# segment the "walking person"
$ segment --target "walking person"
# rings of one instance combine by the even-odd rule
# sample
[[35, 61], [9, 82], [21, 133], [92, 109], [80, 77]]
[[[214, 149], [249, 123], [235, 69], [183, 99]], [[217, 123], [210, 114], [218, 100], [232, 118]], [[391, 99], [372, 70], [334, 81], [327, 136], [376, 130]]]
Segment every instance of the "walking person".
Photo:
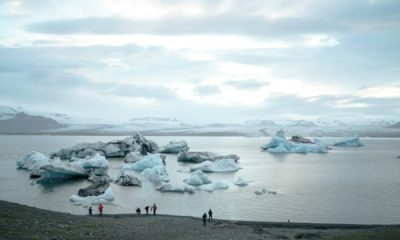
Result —
[[203, 226], [206, 226], [207, 216], [206, 212], [205, 211], [202, 217], [203, 222]]
[[153, 210], [153, 215], [157, 215], [156, 214], [157, 207], [155, 203], [154, 203], [152, 207], [151, 208], [152, 212]]
[[100, 217], [102, 215], [104, 206], [100, 203], [98, 207]]
[[213, 214], [212, 210], [210, 209], [209, 208], [208, 214], [209, 218], [208, 219], [209, 222], [213, 220], [212, 214]]
[[147, 206], [145, 207], [146, 215], [148, 215], [149, 211], [149, 206]]
[[89, 216], [92, 216], [92, 206], [90, 206], [88, 210], [89, 214]]

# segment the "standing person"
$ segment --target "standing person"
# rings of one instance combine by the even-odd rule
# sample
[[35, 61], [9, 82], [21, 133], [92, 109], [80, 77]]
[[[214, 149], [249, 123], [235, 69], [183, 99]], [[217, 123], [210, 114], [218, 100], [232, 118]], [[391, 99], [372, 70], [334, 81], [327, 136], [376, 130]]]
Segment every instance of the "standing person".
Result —
[[102, 215], [103, 211], [103, 207], [104, 208], [102, 204], [100, 203], [98, 207], [99, 213], [99, 215]]
[[90, 205], [88, 212], [89, 210], [89, 216], [92, 216], [92, 207]]
[[156, 214], [157, 207], [155, 203], [154, 203], [152, 207], [151, 208], [152, 212], [153, 210], [153, 215], [157, 215]]
[[137, 215], [138, 214], [141, 214], [141, 209], [138, 207], [136, 210]]
[[211, 209], [209, 209], [208, 214], [209, 216], [208, 221], [211, 222], [209, 221], [213, 220], [212, 215], [213, 213]]
[[147, 216], [149, 212], [149, 206], [147, 206], [145, 207], [146, 213]]
[[205, 211], [202, 217], [203, 222], [203, 226], [206, 226], [207, 216], [206, 212]]

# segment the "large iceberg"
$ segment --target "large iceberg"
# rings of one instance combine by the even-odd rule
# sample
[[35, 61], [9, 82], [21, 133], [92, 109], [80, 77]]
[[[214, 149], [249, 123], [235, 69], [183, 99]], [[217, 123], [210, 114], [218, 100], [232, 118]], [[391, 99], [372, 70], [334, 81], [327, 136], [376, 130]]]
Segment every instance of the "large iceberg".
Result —
[[148, 177], [150, 181], [152, 181], [156, 183], [167, 182], [169, 181], [169, 177], [163, 165], [158, 165], [151, 168], [147, 168], [143, 170], [141, 174], [144, 176]]
[[136, 171], [142, 171], [146, 169], [147, 168], [152, 168], [156, 166], [163, 166], [163, 162], [162, 157], [160, 154], [151, 154], [144, 156], [141, 160], [137, 161], [138, 162], [124, 164], [122, 168], [124, 169], [128, 169]]
[[50, 183], [64, 180], [68, 179], [79, 178], [87, 177], [88, 175], [86, 170], [80, 165], [76, 163], [59, 163], [61, 164], [46, 165], [41, 167], [40, 170], [40, 174], [41, 176], [37, 182], [38, 183]]
[[125, 157], [124, 161], [127, 163], [133, 163], [138, 161], [142, 159], [144, 156], [142, 155], [138, 152], [129, 152]]
[[189, 149], [187, 142], [182, 140], [183, 141], [170, 141], [167, 145], [163, 146], [161, 150], [158, 152], [163, 153], [169, 153], [176, 154], [182, 151], [188, 151]]
[[204, 172], [232, 172], [237, 171], [242, 168], [236, 163], [234, 159], [221, 159], [214, 162], [208, 161], [207, 161], [194, 165], [189, 169], [192, 171], [201, 170]]
[[208, 152], [192, 152], [182, 151], [184, 152], [180, 152], [177, 158], [178, 161], [181, 162], [200, 163], [206, 161], [211, 161], [213, 162], [217, 160], [224, 159], [232, 159], [236, 161], [240, 159], [239, 158], [238, 156], [233, 154], [227, 155], [218, 155], [214, 153]]
[[81, 165], [82, 167], [86, 169], [95, 168], [108, 168], [109, 164], [108, 160], [103, 156], [98, 153], [96, 153], [96, 154], [92, 156], [88, 156], [85, 158], [77, 158], [73, 157], [71, 158], [71, 162]]
[[103, 194], [109, 187], [110, 186], [108, 182], [106, 181], [102, 182], [94, 183], [89, 186], [85, 188], [79, 189], [78, 194], [78, 196], [84, 197], [91, 196], [97, 196]]
[[31, 177], [40, 177], [40, 174], [39, 169], [43, 166], [50, 164], [50, 159], [45, 155], [38, 152], [33, 151], [18, 160], [17, 161], [17, 167], [20, 168], [26, 169], [32, 171]]
[[204, 184], [208, 184], [212, 182], [204, 172], [200, 170], [198, 170], [191, 173], [189, 178], [183, 180], [184, 183], [195, 186], [199, 186]]
[[343, 140], [336, 142], [333, 144], [334, 146], [343, 147], [359, 147], [364, 145], [361, 142], [359, 137], [353, 137], [351, 138], [343, 139]]
[[77, 195], [73, 195], [70, 197], [70, 201], [75, 205], [85, 205], [85, 206], [98, 204], [102, 203], [103, 204], [112, 204], [114, 197], [111, 187], [108, 187], [103, 194], [97, 196], [93, 196], [83, 197]]
[[221, 181], [218, 181], [205, 185], [200, 186], [200, 189], [208, 192], [212, 192], [219, 189], [228, 189], [229, 187], [229, 185]]
[[262, 146], [261, 148], [266, 151], [273, 153], [327, 153], [328, 151], [328, 146], [319, 141], [317, 141], [314, 143], [298, 143], [290, 141], [286, 139], [285, 134], [283, 130], [279, 130], [274, 137], [272, 137], [269, 143]]
[[194, 193], [194, 189], [193, 187], [182, 184], [180, 185], [176, 185], [169, 183], [162, 183], [158, 188], [157, 186], [157, 190], [163, 192], [169, 192], [182, 193], [186, 192], [190, 193]]

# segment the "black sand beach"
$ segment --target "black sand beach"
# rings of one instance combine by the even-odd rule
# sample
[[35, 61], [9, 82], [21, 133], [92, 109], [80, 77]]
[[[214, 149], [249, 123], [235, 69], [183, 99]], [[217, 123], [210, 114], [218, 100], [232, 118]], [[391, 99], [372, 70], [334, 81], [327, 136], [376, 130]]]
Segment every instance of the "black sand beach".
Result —
[[0, 240], [11, 239], [250, 239], [379, 239], [400, 239], [400, 225], [356, 225], [334, 224], [288, 223], [273, 223], [215, 220], [209, 223], [203, 228], [201, 218], [159, 215], [155, 216], [136, 215], [132, 214], [122, 215], [81, 216], [49, 211], [4, 201], [0, 201]]

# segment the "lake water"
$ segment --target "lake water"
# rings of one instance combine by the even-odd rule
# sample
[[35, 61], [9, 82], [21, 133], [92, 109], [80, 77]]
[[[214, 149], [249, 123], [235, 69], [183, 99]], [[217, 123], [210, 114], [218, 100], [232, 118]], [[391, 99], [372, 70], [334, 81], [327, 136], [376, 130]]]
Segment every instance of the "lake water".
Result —
[[[184, 215], [200, 217], [209, 208], [213, 209], [215, 218], [260, 221], [285, 221], [289, 220], [297, 222], [385, 224], [400, 223], [400, 158], [400, 139], [361, 139], [365, 146], [357, 148], [333, 148], [328, 154], [273, 154], [260, 151], [260, 146], [268, 142], [269, 138], [215, 137], [164, 137], [148, 137], [161, 145], [173, 140], [187, 140], [192, 151], [208, 151], [224, 154], [237, 154], [240, 158], [239, 162], [242, 169], [235, 173], [213, 173], [209, 175], [212, 180], [222, 180], [229, 184], [229, 189], [216, 191], [210, 193], [199, 190], [192, 194], [162, 193], [155, 190], [155, 185], [143, 179], [143, 187], [124, 187], [111, 183], [115, 198], [115, 206], [106, 206], [105, 213], [133, 213], [136, 208], [156, 203], [159, 207], [159, 212], [163, 214]], [[31, 185], [28, 171], [16, 169], [16, 159], [33, 150], [48, 154], [61, 148], [84, 142], [108, 141], [125, 138], [113, 136], [8, 136], [2, 135], [0, 139], [0, 199], [52, 210], [86, 215], [87, 209], [70, 204], [69, 197], [73, 194], [77, 194], [78, 189], [91, 185], [87, 180], [73, 180], [45, 187], [38, 184]], [[167, 155], [166, 168], [172, 182], [180, 182], [190, 174], [177, 171], [189, 168], [189, 164], [178, 163], [175, 155]], [[110, 159], [109, 175], [115, 178], [124, 159]], [[253, 181], [248, 187], [237, 187], [231, 183], [238, 176]], [[264, 189], [278, 193], [258, 196], [253, 192]], [[328, 142], [334, 139], [322, 139]]]

